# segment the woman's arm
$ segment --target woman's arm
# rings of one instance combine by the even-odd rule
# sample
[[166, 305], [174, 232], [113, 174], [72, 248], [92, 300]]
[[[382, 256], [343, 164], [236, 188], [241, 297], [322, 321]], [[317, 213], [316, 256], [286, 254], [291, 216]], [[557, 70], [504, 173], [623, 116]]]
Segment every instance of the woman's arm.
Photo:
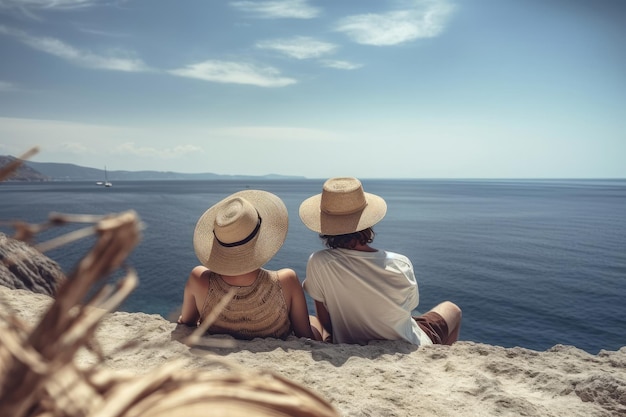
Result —
[[305, 296], [301, 285], [295, 272], [292, 269], [286, 268], [278, 271], [278, 275], [289, 311], [289, 316], [296, 336], [299, 337], [313, 338]]
[[181, 314], [178, 320], [178, 323], [192, 326], [196, 326], [200, 316], [200, 310], [208, 289], [208, 280], [202, 275], [209, 270], [203, 266], [197, 266], [191, 272], [184, 290], [183, 303], [181, 310]]
[[323, 341], [332, 341], [332, 324], [331, 320], [330, 315], [323, 302], [317, 301], [316, 299], [315, 303], [316, 313], [317, 318], [321, 324], [323, 328]]

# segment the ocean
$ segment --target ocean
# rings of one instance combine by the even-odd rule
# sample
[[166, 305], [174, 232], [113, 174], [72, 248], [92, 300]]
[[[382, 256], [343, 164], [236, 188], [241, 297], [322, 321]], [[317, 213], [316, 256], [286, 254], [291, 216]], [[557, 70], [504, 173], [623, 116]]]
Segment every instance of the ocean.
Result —
[[[616, 350], [626, 345], [626, 180], [362, 180], [365, 190], [382, 196], [388, 203], [388, 215], [374, 228], [376, 235], [373, 246], [407, 255], [413, 263], [420, 290], [419, 312], [424, 312], [445, 299], [457, 303], [463, 310], [461, 339], [507, 347], [518, 346], [541, 351], [558, 344], [572, 345], [594, 354], [602, 350]], [[170, 181], [117, 181], [109, 189], [90, 182], [0, 183], [0, 221], [21, 220], [33, 223], [43, 223], [50, 212], [81, 214], [108, 214], [134, 209], [146, 225], [142, 240], [127, 261], [139, 273], [140, 285], [119, 310], [174, 316], [181, 304], [184, 285], [190, 271], [198, 262], [193, 250], [192, 236], [196, 221], [207, 208], [231, 193], [244, 189], [261, 189], [275, 193], [284, 200], [289, 212], [290, 226], [286, 242], [277, 255], [265, 266], [269, 268], [292, 267], [304, 280], [308, 255], [324, 247], [317, 235], [306, 228], [299, 219], [298, 206], [304, 199], [321, 191], [323, 180], [254, 180]], [[93, 244], [92, 237], [46, 253], [68, 272]], [[72, 225], [43, 232], [37, 240], [42, 241], [85, 225]], [[3, 224], [0, 231], [11, 236], [12, 229]], [[313, 303], [308, 298], [310, 312], [314, 314]]]

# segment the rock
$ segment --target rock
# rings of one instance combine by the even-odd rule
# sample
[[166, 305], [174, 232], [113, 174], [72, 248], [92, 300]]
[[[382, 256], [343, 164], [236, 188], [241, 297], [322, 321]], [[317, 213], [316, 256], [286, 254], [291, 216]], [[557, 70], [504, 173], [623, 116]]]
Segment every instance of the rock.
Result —
[[0, 232], [0, 285], [13, 289], [25, 289], [36, 293], [54, 296], [59, 286], [65, 279], [64, 273], [59, 265], [55, 262], [24, 242], [10, 238]]
[[[105, 369], [123, 376], [151, 375], [180, 360], [183, 369], [201, 374], [205, 372], [222, 372], [227, 369], [270, 371], [314, 391], [331, 404], [345, 417], [389, 416], [400, 417], [464, 417], [487, 416], [510, 417], [626, 417], [626, 347], [593, 355], [572, 346], [559, 345], [543, 352], [516, 347], [507, 348], [468, 341], [460, 341], [451, 346], [415, 346], [403, 341], [372, 341], [368, 345], [330, 344], [303, 338], [238, 340], [222, 335], [204, 336], [199, 346], [189, 347], [185, 342], [194, 328], [168, 321], [159, 315], [118, 311], [107, 315], [96, 330], [93, 345], [99, 349], [79, 351], [74, 359], [78, 368]], [[0, 318], [2, 325], [3, 309], [10, 311], [28, 327], [36, 324], [53, 301], [50, 297], [21, 290], [0, 288]], [[71, 393], [69, 385], [65, 396], [74, 395], [82, 400], [83, 391]]]
[[[8, 181], [46, 181], [50, 180], [50, 178], [25, 163], [21, 163], [17, 168], [13, 170], [5, 180]], [[8, 165], [16, 160], [16, 158], [12, 156], [4, 156], [0, 155], [0, 168]]]

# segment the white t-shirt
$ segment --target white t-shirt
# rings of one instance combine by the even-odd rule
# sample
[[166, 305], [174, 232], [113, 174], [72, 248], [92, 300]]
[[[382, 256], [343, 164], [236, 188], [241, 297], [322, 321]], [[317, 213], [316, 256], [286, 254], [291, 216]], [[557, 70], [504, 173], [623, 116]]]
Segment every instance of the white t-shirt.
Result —
[[334, 343], [352, 343], [365, 344], [371, 340], [405, 340], [416, 345], [429, 345], [433, 342], [419, 327], [411, 315], [411, 311], [418, 306], [419, 297], [417, 284], [411, 262], [406, 256], [386, 251], [367, 252], [338, 248], [321, 250], [312, 254], [307, 264], [307, 274], [303, 285], [306, 292], [314, 299], [324, 304], [331, 318]]

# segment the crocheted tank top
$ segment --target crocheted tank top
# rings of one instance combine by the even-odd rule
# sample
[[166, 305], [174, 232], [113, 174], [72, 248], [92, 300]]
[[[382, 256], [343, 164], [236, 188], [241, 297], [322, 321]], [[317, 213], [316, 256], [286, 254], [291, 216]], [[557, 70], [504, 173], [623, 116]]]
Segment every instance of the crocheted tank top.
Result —
[[229, 334], [238, 339], [252, 339], [258, 337], [271, 337], [284, 339], [292, 333], [292, 328], [277, 271], [269, 271], [261, 268], [256, 279], [252, 285], [243, 287], [231, 286], [222, 279], [220, 275], [213, 272], [209, 273], [209, 283], [208, 290], [201, 315], [201, 320], [208, 316], [213, 308], [231, 288], [235, 288], [236, 292], [233, 298], [221, 312], [215, 321], [208, 329], [208, 333], [217, 334]]

